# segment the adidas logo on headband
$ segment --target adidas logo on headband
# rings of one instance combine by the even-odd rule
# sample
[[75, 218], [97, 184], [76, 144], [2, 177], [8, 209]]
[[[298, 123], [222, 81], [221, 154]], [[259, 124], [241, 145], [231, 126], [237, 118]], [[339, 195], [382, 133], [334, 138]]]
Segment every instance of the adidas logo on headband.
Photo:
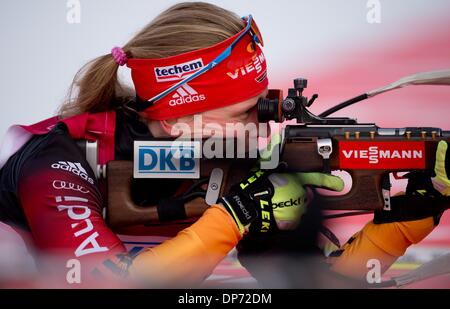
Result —
[[188, 62], [162, 67], [155, 67], [154, 70], [157, 82], [178, 81], [183, 79], [193, 74], [199, 70], [204, 66], [201, 58], [199, 58]]
[[197, 94], [199, 93], [187, 84], [184, 84], [177, 89], [175, 94], [172, 96], [172, 100], [169, 101], [169, 105], [172, 106], [181, 105], [183, 104], [196, 102], [200, 101], [204, 101], [207, 97], [203, 94]]

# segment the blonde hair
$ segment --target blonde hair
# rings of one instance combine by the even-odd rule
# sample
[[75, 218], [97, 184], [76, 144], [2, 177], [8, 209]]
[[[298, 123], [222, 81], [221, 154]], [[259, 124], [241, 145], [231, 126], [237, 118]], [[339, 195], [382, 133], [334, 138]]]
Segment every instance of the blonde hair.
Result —
[[[242, 20], [234, 13], [209, 3], [197, 2], [187, 2], [175, 5], [160, 14], [122, 47], [129, 58], [163, 58], [180, 54], [214, 45], [238, 33], [244, 26]], [[134, 91], [120, 83], [117, 74], [119, 65], [115, 61], [110, 53], [92, 60], [82, 67], [75, 76], [68, 93], [66, 102], [59, 108], [59, 117], [64, 118], [87, 112], [92, 113], [116, 109], [134, 98]]]

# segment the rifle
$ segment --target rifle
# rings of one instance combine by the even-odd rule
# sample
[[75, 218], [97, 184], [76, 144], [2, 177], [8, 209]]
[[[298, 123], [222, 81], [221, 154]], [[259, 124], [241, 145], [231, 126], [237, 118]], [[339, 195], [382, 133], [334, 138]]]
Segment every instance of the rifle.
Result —
[[[317, 115], [308, 110], [318, 96], [314, 94], [310, 101], [302, 94], [307, 85], [307, 79], [299, 78], [294, 80], [294, 88], [289, 89], [287, 97], [283, 99], [282, 91], [270, 90], [267, 98], [258, 100], [258, 118], [260, 122], [292, 120], [296, 120], [297, 124], [287, 125], [282, 131], [282, 141], [279, 149], [280, 161], [284, 162], [287, 172], [322, 172], [329, 173], [334, 170], [345, 170], [352, 178], [352, 186], [349, 192], [340, 196], [328, 196], [318, 195], [319, 204], [325, 209], [340, 210], [390, 210], [390, 173], [417, 171], [424, 171], [430, 176], [434, 174], [435, 155], [438, 142], [442, 140], [450, 142], [450, 131], [429, 127], [381, 128], [373, 123], [359, 123], [353, 118], [328, 116], [353, 104], [391, 90], [410, 85], [450, 85], [450, 70], [421, 73], [403, 78], [387, 86], [359, 95]], [[124, 226], [158, 221], [156, 207], [141, 207], [132, 200], [133, 165], [132, 161], [110, 161], [107, 167], [108, 200], [107, 221], [112, 226]], [[186, 205], [187, 217], [198, 217], [207, 208], [207, 204], [214, 204], [219, 196], [228, 190], [230, 185], [241, 180], [257, 161], [253, 159], [205, 159], [201, 158], [200, 179], [208, 179], [206, 193]]]

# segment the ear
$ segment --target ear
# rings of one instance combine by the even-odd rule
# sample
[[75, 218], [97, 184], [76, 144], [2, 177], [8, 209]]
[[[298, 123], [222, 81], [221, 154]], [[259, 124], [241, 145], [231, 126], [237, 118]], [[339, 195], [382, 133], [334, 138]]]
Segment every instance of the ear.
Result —
[[161, 120], [159, 121], [161, 129], [169, 136], [171, 136], [172, 129], [176, 121], [172, 120]]
[[161, 120], [159, 121], [161, 129], [169, 136], [173, 137], [188, 136], [193, 136], [193, 129], [194, 125], [193, 122], [194, 116], [186, 116], [179, 118], [175, 119]]

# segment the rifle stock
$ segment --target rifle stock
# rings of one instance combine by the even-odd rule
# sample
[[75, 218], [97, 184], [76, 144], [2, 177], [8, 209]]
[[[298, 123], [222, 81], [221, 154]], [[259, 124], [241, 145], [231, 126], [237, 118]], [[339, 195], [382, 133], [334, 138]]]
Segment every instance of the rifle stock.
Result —
[[[159, 224], [160, 223], [156, 205], [151, 205], [139, 206], [132, 198], [131, 188], [133, 177], [133, 161], [110, 161], [107, 166], [107, 183], [108, 197], [106, 219], [110, 226], [116, 228], [139, 225]], [[214, 160], [202, 160], [201, 167], [200, 178], [209, 178], [213, 169], [218, 168], [222, 169], [224, 176], [219, 196], [228, 190], [231, 185], [241, 180], [256, 163], [254, 159], [239, 159], [235, 160], [219, 159]], [[202, 215], [205, 210], [209, 207], [203, 198], [197, 198], [185, 204], [185, 208], [188, 222], [191, 222]], [[151, 191], [152, 187], [147, 189]]]
[[[423, 142], [425, 151], [425, 166], [422, 170], [427, 171], [430, 176], [434, 171], [435, 159], [438, 142], [443, 139], [450, 143], [450, 137], [444, 134], [440, 137], [413, 137], [407, 138], [403, 136], [391, 137], [363, 137], [348, 139], [339, 136], [332, 139], [333, 149], [333, 153], [330, 158], [330, 166], [331, 170], [343, 170], [349, 173], [352, 179], [352, 186], [349, 192], [344, 195], [336, 195], [326, 196], [318, 194], [315, 197], [319, 199], [319, 203], [324, 209], [337, 210], [379, 210], [384, 208], [385, 204], [385, 196], [383, 196], [383, 183], [390, 173], [405, 172], [409, 172], [416, 169], [404, 167], [385, 169], [354, 169], [342, 168], [339, 155], [340, 151], [339, 146], [341, 141], [358, 143], [362, 141], [368, 142], [372, 141], [392, 143], [397, 143], [399, 149], [411, 142]], [[321, 172], [324, 168], [324, 159], [318, 154], [317, 149], [318, 138], [314, 136], [308, 137], [303, 134], [301, 138], [294, 134], [296, 137], [289, 139], [284, 146], [283, 152], [281, 160], [287, 163], [288, 171], [299, 172]]]
[[[425, 166], [423, 170], [433, 174], [437, 145], [440, 140], [450, 141], [450, 137], [433, 137], [426, 138], [412, 137], [407, 140], [404, 136], [390, 137], [378, 137], [374, 139], [366, 137], [348, 139], [339, 136], [332, 138], [333, 148], [333, 153], [330, 158], [330, 170], [344, 170], [349, 173], [352, 179], [352, 186], [348, 193], [341, 195], [325, 195], [315, 194], [319, 204], [323, 209], [334, 210], [379, 210], [385, 207], [385, 197], [383, 193], [383, 185], [386, 178], [392, 172], [408, 172], [413, 169], [406, 168], [374, 169], [342, 169], [339, 157], [339, 148], [340, 142], [378, 141], [396, 143], [401, 148], [404, 143], [422, 141], [425, 146]], [[133, 161], [110, 161], [107, 167], [108, 204], [107, 215], [107, 222], [114, 227], [159, 223], [156, 205], [139, 206], [132, 200], [131, 187], [133, 175]], [[324, 172], [324, 161], [317, 151], [318, 136], [292, 138], [288, 137], [282, 149], [281, 161], [286, 163], [288, 172]], [[220, 191], [220, 195], [227, 191], [231, 185], [240, 181], [257, 163], [255, 159], [202, 159], [200, 167], [201, 178], [208, 178], [214, 168], [221, 168], [224, 176]], [[192, 219], [200, 216], [208, 207], [203, 198], [197, 198], [185, 205], [187, 216]]]

